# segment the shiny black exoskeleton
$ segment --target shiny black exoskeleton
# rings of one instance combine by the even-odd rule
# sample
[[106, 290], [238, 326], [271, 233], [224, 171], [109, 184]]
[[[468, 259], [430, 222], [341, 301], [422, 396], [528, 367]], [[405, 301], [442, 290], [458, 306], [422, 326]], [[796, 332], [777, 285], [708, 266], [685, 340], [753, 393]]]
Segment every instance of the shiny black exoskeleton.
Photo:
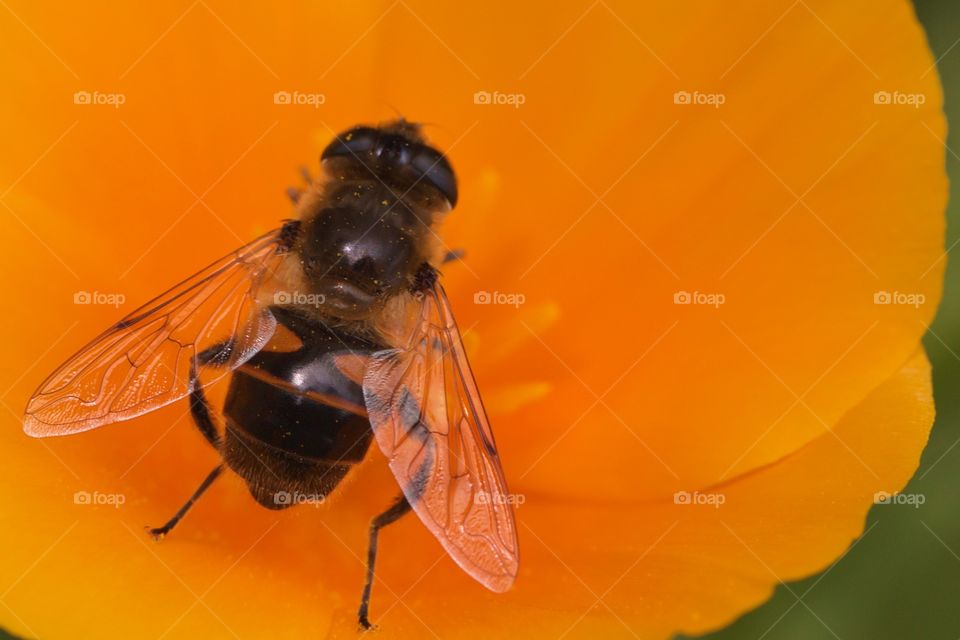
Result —
[[301, 345], [290, 351], [261, 351], [233, 373], [224, 408], [226, 427], [220, 451], [227, 465], [245, 479], [252, 495], [262, 505], [271, 509], [282, 509], [307, 501], [320, 501], [336, 487], [353, 465], [362, 460], [371, 442], [372, 433], [363, 409], [364, 400], [361, 385], [345, 376], [337, 359], [363, 357], [385, 346], [323, 324], [290, 308], [272, 307], [272, 311], [280, 324], [294, 334]]

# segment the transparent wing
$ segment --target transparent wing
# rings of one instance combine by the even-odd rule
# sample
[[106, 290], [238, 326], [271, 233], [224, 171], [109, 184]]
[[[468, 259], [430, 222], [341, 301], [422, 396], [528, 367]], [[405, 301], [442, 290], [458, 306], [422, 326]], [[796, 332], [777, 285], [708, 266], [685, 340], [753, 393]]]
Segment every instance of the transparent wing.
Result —
[[421, 520], [463, 569], [490, 590], [501, 592], [512, 586], [518, 570], [518, 547], [513, 511], [493, 437], [448, 301], [440, 284], [423, 294], [421, 313], [406, 348], [375, 352], [363, 379], [364, 396], [369, 418], [377, 441], [406, 498]]
[[25, 412], [24, 431], [34, 437], [72, 434], [141, 415], [189, 395], [200, 371], [217, 371], [218, 378], [241, 364], [263, 347], [277, 327], [274, 317], [257, 299], [281, 265], [295, 221], [260, 237], [219, 260], [123, 318], [65, 362], [45, 380], [30, 399]]

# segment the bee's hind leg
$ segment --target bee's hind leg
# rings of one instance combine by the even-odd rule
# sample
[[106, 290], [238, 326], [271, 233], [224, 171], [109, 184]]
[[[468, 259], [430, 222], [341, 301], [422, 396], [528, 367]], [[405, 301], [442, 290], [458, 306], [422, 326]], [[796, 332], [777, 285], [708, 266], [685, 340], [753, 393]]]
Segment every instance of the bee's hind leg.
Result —
[[168, 522], [161, 527], [153, 528], [147, 527], [147, 531], [154, 539], [159, 541], [171, 531], [189, 510], [200, 496], [206, 491], [223, 471], [223, 465], [217, 465], [208, 475], [197, 489]]
[[402, 493], [389, 508], [375, 517], [371, 522], [367, 564], [367, 574], [358, 614], [359, 624], [365, 631], [373, 628], [368, 618], [369, 603], [374, 575], [374, 567], [376, 559], [378, 534], [381, 528], [394, 522], [410, 511], [411, 506]]
[[198, 429], [211, 446], [220, 451], [220, 437], [213, 420], [209, 404], [197, 372], [197, 363], [203, 366], [216, 368], [221, 367], [229, 360], [234, 344], [232, 340], [226, 340], [205, 349], [198, 354], [196, 363], [192, 361], [189, 374], [191, 391], [188, 399], [192, 418]]
[[[212, 418], [210, 408], [197, 373], [195, 361], [190, 368], [191, 389], [188, 400], [193, 421], [209, 444], [219, 451], [220, 447], [220, 437]], [[194, 493], [165, 525], [157, 528], [147, 527], [148, 532], [155, 540], [160, 540], [170, 532], [223, 471], [223, 465], [217, 465], [208, 475]], [[223, 365], [228, 359], [234, 344], [230, 340], [213, 345], [197, 355], [197, 360], [201, 365], [214, 367]]]

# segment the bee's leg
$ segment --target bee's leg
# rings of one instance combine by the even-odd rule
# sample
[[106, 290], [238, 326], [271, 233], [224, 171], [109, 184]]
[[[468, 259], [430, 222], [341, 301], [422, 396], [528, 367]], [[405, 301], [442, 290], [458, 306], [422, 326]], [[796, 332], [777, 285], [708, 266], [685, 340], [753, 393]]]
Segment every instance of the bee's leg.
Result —
[[389, 508], [377, 516], [371, 521], [367, 565], [367, 576], [358, 613], [359, 623], [363, 629], [368, 630], [373, 628], [368, 619], [368, 609], [374, 575], [374, 567], [376, 559], [378, 534], [379, 529], [392, 523], [410, 511], [411, 506], [402, 493]]
[[195, 367], [191, 366], [190, 375], [192, 389], [188, 399], [192, 418], [197, 427], [208, 442], [216, 449], [220, 449], [220, 437], [211, 416], [210, 407], [199, 379], [196, 372]]
[[[198, 354], [196, 360], [191, 365], [189, 374], [191, 390], [188, 400], [193, 421], [206, 440], [216, 449], [220, 450], [220, 437], [212, 418], [210, 408], [197, 372], [197, 364], [213, 367], [223, 366], [229, 359], [233, 346], [232, 340], [227, 340], [209, 347]], [[161, 539], [174, 528], [195, 502], [209, 487], [223, 471], [223, 465], [217, 465], [208, 475], [194, 493], [166, 524], [158, 528], [148, 528], [148, 533], [157, 540]]]
[[204, 493], [223, 471], [223, 465], [217, 465], [208, 475], [197, 489], [185, 503], [166, 524], [158, 528], [147, 528], [149, 534], [158, 541], [171, 531], [189, 510], [200, 496]]
[[221, 367], [229, 361], [234, 344], [232, 339], [228, 339], [205, 349], [198, 354], [195, 362], [191, 363], [190, 374], [191, 391], [188, 399], [192, 417], [197, 427], [208, 442], [216, 449], [220, 449], [220, 437], [212, 418], [209, 402], [208, 402], [196, 369], [197, 364], [210, 367]]
[[450, 251], [445, 255], [443, 259], [442, 264], [446, 264], [453, 261], [460, 260], [464, 258], [466, 253], [464, 249], [455, 249]]
[[[299, 201], [306, 189], [294, 187], [287, 187], [286, 194], [294, 205], [298, 204]], [[307, 186], [309, 188], [313, 183], [313, 179], [310, 174], [308, 168], [302, 165], [299, 168], [299, 172], [301, 177]]]

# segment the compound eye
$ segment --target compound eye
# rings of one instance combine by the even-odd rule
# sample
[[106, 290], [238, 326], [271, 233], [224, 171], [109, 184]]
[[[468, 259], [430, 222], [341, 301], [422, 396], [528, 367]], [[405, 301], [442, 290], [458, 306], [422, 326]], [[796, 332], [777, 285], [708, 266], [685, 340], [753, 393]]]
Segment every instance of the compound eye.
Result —
[[458, 194], [457, 181], [452, 168], [446, 157], [430, 147], [423, 146], [414, 156], [410, 165], [417, 177], [434, 186], [446, 199], [452, 208], [456, 205]]
[[321, 161], [337, 157], [348, 157], [359, 156], [375, 148], [381, 133], [378, 130], [370, 127], [357, 127], [339, 135], [326, 147], [321, 156]]

